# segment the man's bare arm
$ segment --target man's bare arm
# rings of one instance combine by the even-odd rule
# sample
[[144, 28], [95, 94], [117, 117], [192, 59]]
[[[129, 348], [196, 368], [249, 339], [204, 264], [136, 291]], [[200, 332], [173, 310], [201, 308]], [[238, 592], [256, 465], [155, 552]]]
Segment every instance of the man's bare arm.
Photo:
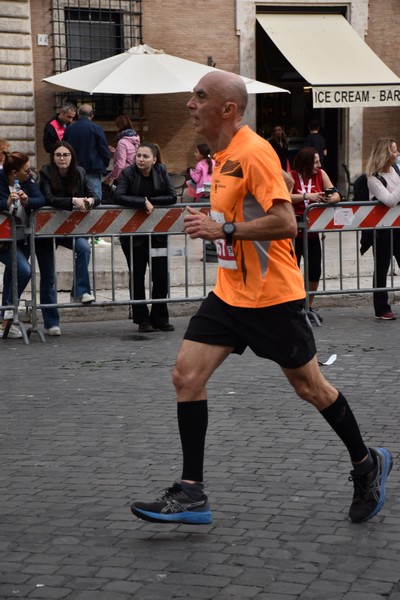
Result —
[[291, 174], [283, 170], [282, 169], [282, 174], [285, 181], [285, 183], [290, 194], [292, 192], [294, 184], [294, 180]]
[[[232, 238], [235, 240], [275, 240], [293, 238], [297, 235], [297, 225], [292, 205], [289, 201], [277, 199], [269, 211], [262, 217], [246, 222], [236, 222], [236, 231]], [[190, 207], [187, 207], [188, 214], [185, 215], [184, 220], [186, 233], [193, 239], [199, 238], [207, 240], [224, 239], [224, 235], [221, 224], [217, 223], [202, 213]]]

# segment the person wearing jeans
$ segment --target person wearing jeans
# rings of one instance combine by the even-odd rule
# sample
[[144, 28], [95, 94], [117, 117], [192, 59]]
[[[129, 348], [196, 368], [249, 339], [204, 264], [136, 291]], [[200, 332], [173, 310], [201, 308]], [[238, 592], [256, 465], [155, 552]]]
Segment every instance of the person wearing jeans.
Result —
[[[69, 143], [73, 148], [75, 152], [77, 164], [85, 170], [89, 184], [100, 204], [102, 200], [102, 176], [106, 174], [110, 159], [110, 152], [108, 142], [102, 127], [93, 122], [94, 116], [94, 108], [89, 104], [82, 104], [78, 110], [78, 120], [68, 127], [65, 133], [64, 141]], [[109, 247], [110, 243], [100, 237], [96, 237], [94, 241], [96, 245]]]
[[[17, 243], [17, 277], [18, 297], [19, 299], [29, 282], [31, 277], [31, 268], [28, 261], [29, 257], [29, 247], [25, 242], [25, 240], [19, 240]], [[2, 306], [13, 305], [12, 288], [12, 255], [11, 246], [7, 241], [0, 249], [0, 261], [6, 266], [4, 273], [2, 299]]]
[[[29, 240], [26, 236], [25, 229], [28, 224], [31, 210], [39, 208], [45, 204], [44, 198], [31, 176], [31, 170], [28, 155], [20, 152], [5, 153], [3, 168], [0, 172], [0, 210], [8, 211], [12, 214], [17, 226], [16, 234], [17, 242], [17, 274], [18, 298], [20, 298], [31, 277], [31, 268], [28, 260], [30, 251]], [[0, 260], [5, 266], [3, 278], [2, 306], [14, 306], [12, 279], [12, 257], [11, 244], [7, 242], [0, 247]], [[7, 337], [21, 338], [22, 334], [18, 327], [11, 325], [8, 331]], [[4, 314], [4, 320], [10, 320], [12, 316], [8, 310]], [[14, 190], [16, 180], [20, 185], [19, 191]]]
[[[40, 185], [46, 200], [46, 204], [55, 208], [65, 210], [78, 210], [85, 213], [99, 204], [99, 200], [90, 185], [85, 170], [77, 165], [75, 153], [71, 145], [66, 142], [58, 142], [51, 151], [49, 164], [43, 167], [40, 172]], [[91, 292], [89, 275], [90, 245], [86, 238], [78, 237], [73, 239], [56, 238], [56, 244], [74, 250], [75, 254], [75, 274], [71, 294], [72, 301], [86, 303], [96, 300]], [[54, 265], [53, 239], [38, 239], [36, 246], [36, 253], [41, 273], [46, 273], [45, 277], [41, 274], [41, 303], [46, 304], [56, 303], [56, 293]], [[47, 334], [52, 335], [60, 335], [58, 312], [55, 308], [48, 308], [49, 323], [45, 323]]]

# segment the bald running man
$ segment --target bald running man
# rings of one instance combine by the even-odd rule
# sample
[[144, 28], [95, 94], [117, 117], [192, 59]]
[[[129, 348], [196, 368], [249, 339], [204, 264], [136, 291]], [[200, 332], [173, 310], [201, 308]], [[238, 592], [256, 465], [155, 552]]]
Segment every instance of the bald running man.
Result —
[[368, 448], [363, 441], [357, 422], [345, 397], [325, 379], [319, 368], [313, 334], [306, 317], [304, 305], [305, 294], [302, 275], [298, 267], [292, 243], [297, 231], [295, 216], [278, 158], [271, 145], [241, 122], [247, 103], [247, 90], [241, 78], [234, 74], [214, 72], [201, 78], [187, 106], [197, 134], [208, 141], [215, 154], [216, 165], [212, 176], [210, 217], [188, 206], [184, 230], [193, 239], [215, 241], [219, 262], [216, 286], [190, 321], [181, 346], [173, 373], [173, 382], [176, 390], [178, 423], [183, 453], [182, 479], [175, 483], [158, 499], [148, 502], [135, 501], [131, 508], [134, 515], [146, 521], [165, 523], [208, 524], [212, 522], [211, 508], [204, 490], [203, 473], [205, 441], [208, 419], [206, 384], [212, 374], [232, 352], [242, 354], [248, 346], [256, 355], [276, 362], [300, 398], [310, 403], [318, 410], [347, 448], [352, 463], [351, 478], [354, 484], [354, 493], [349, 513], [350, 519], [355, 522], [367, 521], [379, 512], [385, 501], [385, 483], [392, 466], [391, 453], [384, 448]]

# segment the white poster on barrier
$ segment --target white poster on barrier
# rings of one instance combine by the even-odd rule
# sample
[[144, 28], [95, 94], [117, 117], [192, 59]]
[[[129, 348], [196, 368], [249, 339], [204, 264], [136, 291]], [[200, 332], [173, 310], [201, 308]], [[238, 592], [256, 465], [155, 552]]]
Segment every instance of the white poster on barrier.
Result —
[[349, 207], [350, 208], [337, 207], [334, 211], [334, 226], [349, 226], [352, 224], [354, 213], [353, 215], [353, 210]]

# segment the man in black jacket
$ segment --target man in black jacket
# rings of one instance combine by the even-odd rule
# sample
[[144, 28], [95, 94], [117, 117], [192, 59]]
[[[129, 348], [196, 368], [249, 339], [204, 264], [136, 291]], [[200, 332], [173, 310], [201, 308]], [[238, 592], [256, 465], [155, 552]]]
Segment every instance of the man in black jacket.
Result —
[[78, 111], [78, 121], [72, 124], [67, 130], [64, 137], [64, 141], [68, 142], [74, 149], [76, 156], [78, 165], [85, 169], [89, 183], [98, 198], [101, 200], [102, 196], [102, 175], [106, 173], [110, 158], [110, 153], [108, 143], [104, 132], [102, 128], [92, 122], [94, 114], [93, 107], [89, 104], [82, 104]]

